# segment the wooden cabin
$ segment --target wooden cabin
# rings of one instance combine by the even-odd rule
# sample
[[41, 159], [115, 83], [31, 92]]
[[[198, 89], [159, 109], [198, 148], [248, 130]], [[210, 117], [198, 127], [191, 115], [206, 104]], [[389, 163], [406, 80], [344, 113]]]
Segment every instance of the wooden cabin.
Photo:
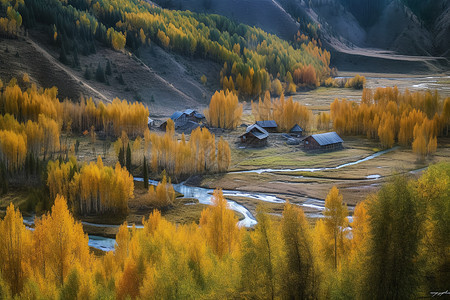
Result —
[[274, 133], [277, 132], [278, 128], [277, 123], [273, 120], [268, 120], [264, 121], [257, 121], [256, 124], [257, 125], [262, 128], [266, 130], [268, 132]]
[[[187, 132], [194, 130], [191, 128], [195, 127], [199, 127], [199, 124], [205, 121], [205, 116], [202, 114], [192, 109], [186, 109], [185, 111], [181, 112], [182, 111], [177, 111], [172, 114], [170, 118], [174, 121], [176, 131], [178, 129], [184, 128], [180, 131], [186, 132], [183, 130], [187, 128]], [[167, 124], [167, 120], [160, 125], [160, 129], [164, 131], [166, 130]], [[197, 123], [198, 126], [196, 126], [191, 123]]]
[[296, 124], [290, 129], [289, 134], [289, 135], [293, 137], [298, 138], [302, 137], [303, 133], [303, 129], [297, 124]]
[[316, 150], [335, 150], [343, 148], [343, 141], [339, 135], [335, 132], [329, 132], [327, 133], [317, 134], [311, 135], [307, 137], [303, 140], [303, 144], [305, 149]]
[[186, 109], [186, 110], [182, 112], [190, 121], [193, 121], [199, 123], [205, 120], [205, 116], [204, 115], [200, 113], [195, 110], [191, 109]]
[[266, 145], [269, 134], [266, 130], [255, 124], [252, 125], [247, 127], [246, 132], [247, 133], [245, 133], [239, 137], [241, 141], [241, 143], [253, 146], [261, 147]]

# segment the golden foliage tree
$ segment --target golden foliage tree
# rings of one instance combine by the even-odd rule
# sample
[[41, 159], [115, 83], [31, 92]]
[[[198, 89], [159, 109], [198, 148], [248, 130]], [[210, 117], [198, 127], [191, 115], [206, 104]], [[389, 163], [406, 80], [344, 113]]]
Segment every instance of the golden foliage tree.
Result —
[[217, 161], [218, 171], [221, 172], [225, 172], [229, 168], [231, 161], [231, 153], [230, 148], [228, 142], [223, 139], [223, 137], [221, 137], [217, 145]]
[[240, 241], [240, 230], [237, 226], [237, 219], [232, 210], [230, 210], [226, 199], [225, 199], [221, 190], [215, 190], [212, 197], [213, 206], [210, 207], [202, 211], [200, 222], [200, 225], [205, 235], [206, 241], [216, 255], [222, 257], [225, 255], [230, 254], [237, 249]]
[[205, 110], [205, 115], [207, 119], [209, 124], [214, 127], [224, 128], [229, 129], [235, 129], [238, 125], [241, 119], [243, 108], [242, 104], [239, 104], [238, 98], [236, 94], [229, 91], [224, 92], [223, 90], [215, 93], [212, 97], [210, 103], [209, 108]]
[[13, 204], [11, 202], [6, 211], [6, 215], [4, 219], [0, 221], [0, 273], [9, 285], [11, 292], [15, 295], [21, 292], [28, 274], [28, 269], [30, 261], [31, 232], [25, 227], [21, 213], [15, 209]]
[[81, 223], [75, 221], [69, 211], [67, 206], [66, 199], [61, 196], [57, 196], [53, 205], [51, 212], [41, 217], [36, 223], [33, 238], [34, 255], [33, 256], [33, 267], [38, 276], [46, 280], [57, 283], [57, 285], [62, 285], [71, 268], [78, 266], [82, 268], [88, 268], [90, 264], [90, 257], [88, 243], [88, 237], [84, 233]]
[[134, 185], [133, 178], [124, 167], [122, 168], [118, 162], [115, 168], [104, 166], [100, 155], [96, 163], [92, 162], [78, 169], [75, 159], [66, 163], [52, 162], [48, 163], [48, 175], [47, 184], [52, 196], [59, 194], [64, 195], [68, 199], [72, 206], [72, 210], [77, 213], [82, 215], [91, 214], [103, 214], [116, 213], [125, 214], [128, 210], [128, 200], [133, 197]]
[[168, 179], [164, 174], [161, 182], [159, 182], [156, 188], [152, 185], [149, 186], [148, 192], [145, 198], [147, 203], [154, 207], [159, 208], [163, 208], [173, 204], [175, 197], [175, 192], [171, 183], [170, 178]]
[[277, 224], [273, 221], [268, 213], [258, 205], [256, 218], [258, 222], [253, 232], [244, 236], [242, 243], [241, 272], [241, 286], [244, 291], [241, 297], [274, 299], [280, 296], [280, 261], [282, 257], [279, 236], [277, 233], [278, 228]]
[[348, 219], [347, 221], [348, 211], [346, 206], [343, 202], [343, 198], [336, 186], [333, 186], [327, 196], [325, 200], [325, 209], [323, 213], [325, 217], [324, 220], [325, 226], [334, 243], [334, 249], [333, 253], [334, 259], [334, 268], [336, 269], [338, 266], [338, 256], [342, 257], [346, 255], [348, 245], [345, 230], [348, 225]]
[[5, 164], [7, 169], [12, 172], [17, 170], [21, 168], [24, 164], [27, 151], [26, 142], [26, 137], [22, 134], [18, 134], [12, 131], [0, 130], [0, 161]]
[[293, 77], [294, 82], [297, 84], [308, 86], [315, 87], [318, 85], [317, 74], [316, 76], [316, 71], [312, 65], [308, 65], [302, 68], [298, 68], [294, 70]]
[[153, 171], [157, 173], [165, 170], [169, 175], [174, 176], [197, 174], [208, 172], [214, 172], [218, 170], [222, 172], [229, 166], [230, 153], [229, 144], [225, 141], [215, 143], [215, 137], [207, 128], [198, 128], [192, 131], [190, 137], [189, 141], [186, 141], [184, 135], [182, 135], [181, 141], [176, 140], [174, 134], [174, 130], [170, 130], [169, 126], [170, 122], [168, 122], [168, 126], [164, 135], [158, 135], [155, 133], [150, 134], [151, 148], [151, 163]]
[[264, 95], [264, 101], [259, 100], [258, 104], [253, 102], [252, 103], [252, 113], [256, 121], [265, 120], [275, 120], [278, 126], [278, 129], [282, 131], [289, 131], [295, 124], [299, 124], [303, 128], [311, 128], [313, 120], [313, 116], [311, 111], [307, 107], [302, 105], [298, 102], [294, 102], [292, 96], [286, 101], [283, 94], [278, 98], [271, 101], [269, 92]]
[[411, 93], [407, 89], [402, 93], [396, 88], [377, 88], [374, 93], [368, 89], [364, 89], [362, 99], [360, 104], [344, 99], [340, 100], [335, 99], [330, 108], [334, 128], [338, 133], [351, 135], [366, 134], [368, 138], [379, 139], [382, 147], [387, 148], [392, 147], [396, 140], [402, 146], [410, 146], [417, 137], [414, 149], [421, 149], [419, 156], [434, 152], [438, 134], [443, 133], [444, 101], [440, 100], [439, 94], [428, 91]]
[[304, 213], [302, 209], [287, 202], [284, 207], [281, 225], [281, 233], [283, 238], [285, 255], [284, 260], [284, 273], [283, 275], [285, 279], [283, 283], [284, 297], [291, 298], [313, 298], [317, 296], [318, 292], [318, 274], [315, 265], [315, 258], [312, 249], [312, 239], [310, 230]]

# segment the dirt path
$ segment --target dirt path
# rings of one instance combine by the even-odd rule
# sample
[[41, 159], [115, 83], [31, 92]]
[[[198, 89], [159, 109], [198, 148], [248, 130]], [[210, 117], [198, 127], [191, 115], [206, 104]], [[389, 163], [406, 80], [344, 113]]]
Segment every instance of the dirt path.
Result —
[[45, 50], [39, 45], [31, 39], [29, 38], [25, 38], [27, 42], [28, 42], [40, 53], [48, 60], [54, 65], [63, 71], [74, 80], [81, 83], [83, 86], [87, 88], [95, 94], [99, 98], [105, 102], [111, 102], [111, 100], [106, 97], [106, 96], [96, 89], [84, 81], [84, 79], [79, 77], [72, 72], [72, 70], [61, 63], [52, 56]]

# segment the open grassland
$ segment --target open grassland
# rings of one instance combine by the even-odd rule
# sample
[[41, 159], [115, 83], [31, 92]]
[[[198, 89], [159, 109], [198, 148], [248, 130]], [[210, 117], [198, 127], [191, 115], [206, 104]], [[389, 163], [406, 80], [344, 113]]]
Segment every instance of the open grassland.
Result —
[[317, 168], [334, 166], [338, 164], [344, 163], [360, 159], [373, 153], [378, 150], [377, 144], [366, 139], [362, 139], [358, 137], [352, 137], [345, 140], [345, 149], [329, 152], [310, 152], [304, 151], [298, 146], [293, 146], [287, 145], [285, 141], [280, 134], [274, 134], [269, 137], [268, 146], [263, 148], [247, 148], [243, 149], [237, 148], [233, 149], [232, 154], [232, 166], [230, 171], [236, 171], [249, 170], [263, 168]]
[[[355, 205], [369, 194], [375, 192], [384, 181], [394, 174], [399, 173], [410, 173], [411, 175], [430, 164], [450, 160], [450, 139], [442, 139], [435, 155], [428, 159], [418, 161], [411, 149], [399, 148], [370, 160], [337, 169], [333, 168], [349, 162], [353, 162], [373, 154], [377, 144], [362, 137], [358, 138], [345, 139], [345, 149], [333, 152], [319, 153], [308, 153], [298, 149], [294, 152], [288, 152], [280, 147], [263, 149], [260, 151], [269, 154], [265, 157], [261, 152], [255, 157], [255, 150], [246, 152], [250, 158], [245, 159], [245, 154], [235, 155], [234, 158], [239, 157], [240, 161], [236, 166], [241, 166], [241, 170], [252, 170], [269, 168], [278, 169], [317, 168], [332, 168], [312, 172], [304, 171], [295, 171], [285, 172], [277, 171], [262, 173], [246, 173], [232, 172], [225, 174], [207, 177], [202, 181], [202, 185], [209, 188], [218, 188], [272, 194], [295, 203], [301, 203], [310, 198], [324, 199], [332, 186], [336, 185], [341, 191], [344, 196], [344, 201], [351, 205]], [[247, 200], [257, 202], [257, 200]]]

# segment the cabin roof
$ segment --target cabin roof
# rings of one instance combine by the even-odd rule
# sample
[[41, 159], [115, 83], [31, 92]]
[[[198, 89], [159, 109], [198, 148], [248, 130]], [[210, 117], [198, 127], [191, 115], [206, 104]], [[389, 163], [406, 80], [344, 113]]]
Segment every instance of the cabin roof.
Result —
[[196, 122], [192, 121], [188, 121], [186, 122], [180, 122], [176, 124], [176, 130], [187, 133], [193, 132], [192, 131], [201, 126]]
[[176, 120], [182, 116], [183, 114], [183, 112], [179, 111], [177, 111], [173, 113], [170, 118], [175, 121]]
[[273, 120], [266, 120], [264, 121], [257, 121], [256, 124], [257, 125], [263, 128], [277, 128], [277, 125], [275, 121]]
[[191, 113], [196, 113], [196, 111], [192, 109], [187, 109], [182, 112], [188, 115], [193, 114]]
[[343, 141], [341, 137], [335, 132], [330, 132], [326, 133], [318, 134], [311, 135], [312, 138], [317, 141], [320, 146], [331, 145], [331, 144], [342, 143]]
[[200, 113], [196, 113], [195, 112], [194, 117], [198, 119], [202, 119], [206, 117], [202, 114]]
[[290, 133], [292, 133], [303, 132], [303, 129], [297, 124], [296, 124], [290, 129]]
[[252, 125], [247, 127], [246, 132], [245, 134], [241, 135], [242, 136], [246, 135], [246, 134], [250, 133], [258, 139], [262, 140], [263, 139], [267, 138], [269, 135], [269, 133], [264, 129], [256, 124], [254, 124]]

